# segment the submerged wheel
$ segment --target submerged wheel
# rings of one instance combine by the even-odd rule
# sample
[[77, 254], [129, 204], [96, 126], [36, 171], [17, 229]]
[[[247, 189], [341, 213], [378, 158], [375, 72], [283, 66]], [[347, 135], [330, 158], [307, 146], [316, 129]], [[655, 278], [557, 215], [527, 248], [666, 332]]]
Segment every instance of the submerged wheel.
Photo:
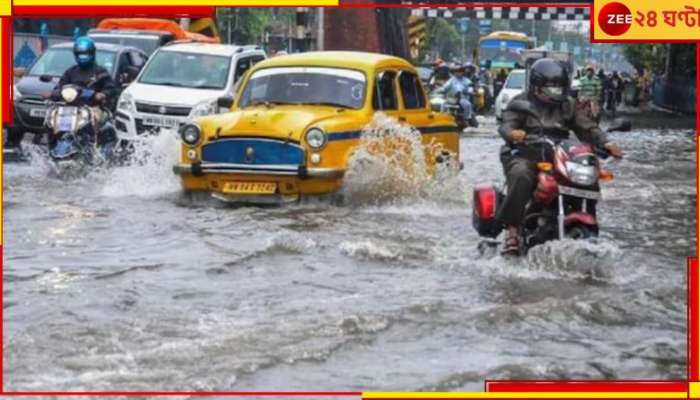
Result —
[[592, 238], [597, 236], [595, 232], [593, 232], [590, 228], [580, 225], [576, 225], [569, 229], [567, 233], [567, 237], [575, 240]]

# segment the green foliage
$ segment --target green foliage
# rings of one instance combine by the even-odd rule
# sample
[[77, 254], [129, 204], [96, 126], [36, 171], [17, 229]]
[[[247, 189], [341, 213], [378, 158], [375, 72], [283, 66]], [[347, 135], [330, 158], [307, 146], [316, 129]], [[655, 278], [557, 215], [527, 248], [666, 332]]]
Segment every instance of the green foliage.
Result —
[[272, 12], [270, 8], [256, 8], [237, 7], [233, 8], [217, 8], [217, 20], [223, 40], [227, 40], [229, 36], [228, 28], [231, 27], [231, 34], [232, 42], [238, 44], [253, 44], [260, 43], [264, 32], [267, 26], [273, 17]]
[[454, 25], [446, 20], [441, 18], [428, 18], [426, 21], [426, 39], [424, 42], [424, 47], [423, 52], [430, 51], [432, 56], [437, 56], [447, 60], [457, 57], [461, 51], [461, 47], [462, 43], [460, 34]]
[[665, 44], [647, 43], [641, 44], [629, 44], [623, 45], [623, 52], [629, 63], [633, 65], [638, 70], [647, 69], [655, 73], [662, 71], [665, 69], [667, 47]]

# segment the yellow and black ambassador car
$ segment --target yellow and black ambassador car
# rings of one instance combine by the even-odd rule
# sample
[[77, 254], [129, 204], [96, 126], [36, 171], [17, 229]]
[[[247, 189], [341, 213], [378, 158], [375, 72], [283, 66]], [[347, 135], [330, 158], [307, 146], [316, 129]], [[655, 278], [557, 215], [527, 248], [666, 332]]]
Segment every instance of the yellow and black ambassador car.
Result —
[[[432, 111], [414, 67], [404, 59], [379, 54], [356, 52], [311, 52], [274, 58], [260, 62], [250, 69], [243, 79], [234, 98], [219, 98], [219, 106], [230, 108], [230, 112], [199, 118], [179, 129], [182, 142], [180, 161], [173, 169], [181, 178], [184, 191], [206, 191], [225, 201], [266, 203], [297, 200], [300, 196], [332, 193], [341, 188], [349, 160], [360, 143], [363, 130], [380, 111], [403, 124], [411, 125], [420, 132], [424, 145], [439, 143], [443, 154], [458, 160], [459, 148], [457, 127], [452, 117]], [[442, 157], [431, 157], [426, 163], [429, 169]]]

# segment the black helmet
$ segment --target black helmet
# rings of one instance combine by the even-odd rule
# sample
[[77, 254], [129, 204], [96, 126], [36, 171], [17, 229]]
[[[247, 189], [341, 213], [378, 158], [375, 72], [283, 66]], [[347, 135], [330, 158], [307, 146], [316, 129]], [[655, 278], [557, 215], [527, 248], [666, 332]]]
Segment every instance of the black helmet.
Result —
[[529, 80], [529, 91], [542, 101], [549, 103], [560, 103], [564, 101], [567, 95], [570, 83], [568, 73], [562, 64], [550, 58], [544, 58], [535, 62], [530, 69]]

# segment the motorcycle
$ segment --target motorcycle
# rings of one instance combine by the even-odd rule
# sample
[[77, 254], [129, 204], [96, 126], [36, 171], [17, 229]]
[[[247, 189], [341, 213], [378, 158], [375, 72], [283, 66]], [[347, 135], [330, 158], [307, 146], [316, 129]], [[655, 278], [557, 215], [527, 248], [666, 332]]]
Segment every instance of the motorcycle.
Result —
[[[521, 226], [521, 254], [525, 254], [530, 248], [548, 241], [566, 238], [583, 239], [597, 237], [599, 230], [596, 214], [596, 203], [601, 200], [600, 183], [614, 179], [612, 173], [601, 168], [600, 160], [609, 157], [608, 150], [569, 139], [554, 140], [545, 135], [541, 122], [528, 101], [513, 100], [507, 110], [526, 113], [539, 121], [541, 130], [526, 142], [541, 149], [542, 159], [537, 164], [538, 171], [537, 186], [532, 198], [526, 208]], [[486, 238], [479, 243], [479, 250], [483, 253], [489, 248], [495, 248], [500, 243], [494, 240], [504, 228], [496, 219], [496, 214], [505, 197], [505, 190], [498, 190], [493, 184], [477, 185], [473, 192], [473, 226], [480, 236]], [[632, 128], [628, 119], [617, 119], [606, 131], [628, 131]], [[561, 127], [558, 133], [565, 131], [568, 137], [568, 129]]]
[[[459, 93], [454, 96], [446, 96], [441, 90], [436, 90], [431, 93], [430, 100], [432, 110], [436, 112], [451, 114], [454, 117], [460, 131], [460, 132], [469, 127], [478, 127], [478, 121], [476, 120], [475, 113], [472, 111], [471, 115], [465, 115], [465, 112], [460, 104], [462, 93]], [[470, 96], [470, 100], [473, 105], [473, 89], [470, 85], [465, 95]]]
[[110, 122], [112, 118], [111, 112], [105, 108], [92, 107], [95, 103], [95, 91], [88, 88], [83, 88], [76, 85], [66, 85], [61, 89], [60, 96], [61, 100], [54, 102], [50, 102], [44, 124], [49, 130], [49, 156], [52, 163], [59, 173], [71, 170], [80, 170], [88, 166], [107, 164], [114, 158], [117, 140], [116, 132]]
[[480, 113], [484, 113], [490, 109], [491, 105], [491, 100], [489, 91], [487, 85], [483, 80], [480, 79], [475, 81], [477, 88], [473, 96], [474, 100], [473, 103], [475, 112]]

